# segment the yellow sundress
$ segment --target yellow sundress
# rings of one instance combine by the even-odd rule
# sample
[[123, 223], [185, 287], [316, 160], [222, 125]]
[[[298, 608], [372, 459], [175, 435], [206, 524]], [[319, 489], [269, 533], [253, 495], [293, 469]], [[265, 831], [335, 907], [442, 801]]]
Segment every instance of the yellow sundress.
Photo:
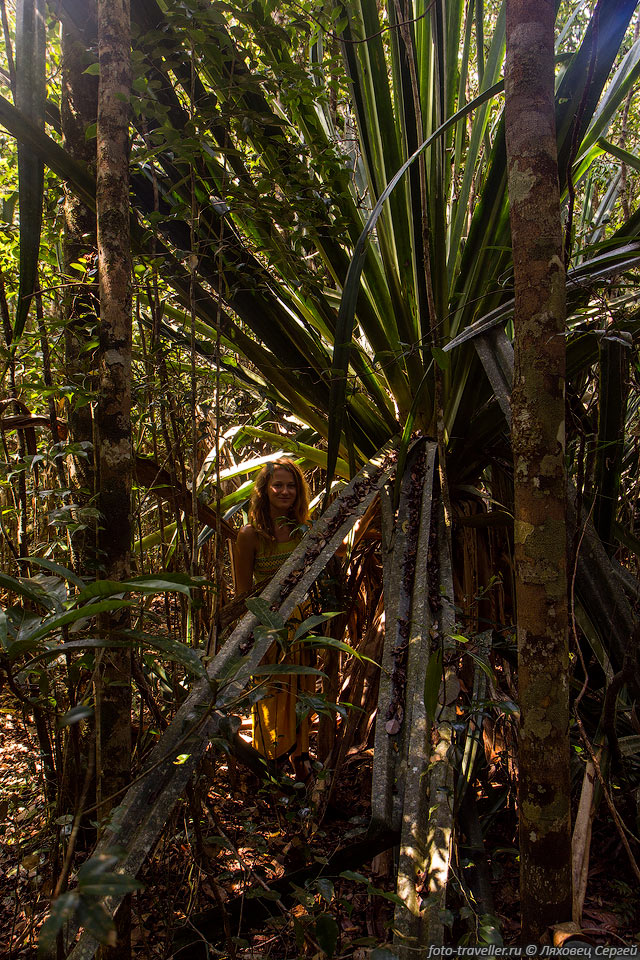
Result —
[[[289, 754], [296, 756], [308, 754], [310, 721], [308, 716], [298, 723], [296, 712], [296, 705], [301, 693], [314, 694], [316, 685], [314, 675], [279, 674], [267, 679], [268, 687], [275, 690], [254, 705], [252, 713], [252, 746], [268, 759], [276, 760]], [[280, 543], [268, 543], [260, 537], [254, 564], [254, 578], [257, 585], [273, 577], [298, 544], [298, 540], [291, 540]], [[313, 665], [311, 652], [298, 642], [289, 652], [286, 662], [307, 666]], [[292, 642], [297, 627], [310, 613], [306, 604], [295, 608], [289, 620], [289, 641]], [[280, 653], [278, 644], [274, 643], [267, 652], [262, 662], [266, 664], [276, 662]]]

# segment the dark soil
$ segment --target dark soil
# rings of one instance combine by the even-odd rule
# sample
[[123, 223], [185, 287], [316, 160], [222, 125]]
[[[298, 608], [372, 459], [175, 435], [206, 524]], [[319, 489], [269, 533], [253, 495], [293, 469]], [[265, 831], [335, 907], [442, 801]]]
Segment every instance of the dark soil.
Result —
[[[382, 873], [374, 876], [371, 861], [353, 866], [346, 876], [302, 880], [292, 896], [279, 901], [270, 889], [286, 873], [323, 864], [335, 849], [364, 838], [369, 817], [372, 760], [369, 751], [351, 758], [342, 771], [328, 814], [318, 823], [317, 809], [323, 807], [323, 781], [313, 790], [300, 786], [290, 798], [260, 784], [256, 777], [228, 763], [225, 756], [211, 754], [190, 799], [178, 805], [140, 878], [145, 887], [132, 896], [132, 956], [189, 960], [208, 955], [195, 947], [194, 923], [205, 929], [214, 955], [281, 960], [300, 956], [321, 957], [333, 951], [335, 956], [367, 960], [372, 949], [388, 941], [393, 918], [391, 857], [375, 862]], [[0, 760], [0, 865], [2, 888], [0, 895], [0, 957], [21, 960], [35, 959], [38, 930], [46, 915], [59, 861], [53, 864], [56, 840], [66, 829], [64, 822], [52, 825], [42, 796], [40, 763], [34, 729], [6, 695], [1, 699]], [[617, 833], [605, 819], [596, 822], [583, 933], [593, 944], [640, 944], [640, 893]], [[503, 783], [479, 790], [479, 812], [487, 829], [488, 868], [495, 910], [506, 945], [519, 942], [516, 802], [505, 777]], [[468, 907], [456, 881], [450, 899], [452, 944], [479, 927], [479, 917]], [[88, 853], [78, 852], [76, 869]], [[178, 952], [178, 946], [191, 938], [192, 944]]]

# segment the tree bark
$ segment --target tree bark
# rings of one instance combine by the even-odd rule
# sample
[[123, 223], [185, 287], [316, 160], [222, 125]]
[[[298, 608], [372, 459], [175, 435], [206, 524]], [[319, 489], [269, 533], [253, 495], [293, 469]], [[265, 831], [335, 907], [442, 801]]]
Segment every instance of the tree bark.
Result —
[[516, 587], [520, 697], [519, 784], [522, 932], [524, 942], [539, 941], [551, 924], [571, 918], [571, 881], [566, 534], [566, 483], [564, 458], [565, 302], [565, 271], [563, 265], [554, 104], [554, 30], [555, 8], [553, 0], [507, 0], [507, 54], [505, 74], [508, 181], [515, 281], [515, 363], [512, 429], [514, 462]]
[[[95, 493], [96, 483], [93, 446], [93, 426], [89, 395], [96, 387], [95, 356], [84, 348], [97, 324], [97, 284], [89, 278], [89, 269], [95, 266], [96, 250], [96, 219], [94, 211], [86, 206], [67, 185], [65, 190], [63, 256], [66, 284], [64, 292], [65, 327], [65, 362], [67, 381], [75, 389], [68, 402], [69, 443], [77, 447], [81, 455], [72, 456], [71, 480], [73, 487], [73, 500], [81, 510], [74, 517], [81, 525], [71, 536], [74, 564], [79, 575], [96, 574], [96, 537], [95, 524], [82, 514], [82, 508], [89, 505]], [[84, 163], [93, 171], [96, 166], [96, 139], [85, 135], [88, 129], [96, 120], [98, 87], [97, 77], [84, 72], [94, 59], [97, 36], [96, 1], [87, 0], [81, 30], [68, 23], [68, 15], [62, 18], [62, 50], [61, 121], [64, 147], [74, 158]]]
[[[115, 580], [127, 579], [130, 574], [131, 546], [131, 489], [133, 462], [131, 432], [131, 373], [132, 295], [129, 211], [129, 105], [131, 84], [129, 0], [98, 0], [98, 47], [100, 71], [97, 128], [97, 232], [100, 293], [99, 358], [100, 392], [97, 415], [99, 478], [99, 560], [106, 578]], [[104, 818], [130, 780], [131, 748], [131, 653], [127, 650], [106, 647], [97, 673], [96, 692], [96, 758], [99, 816]], [[100, 624], [107, 637], [112, 637], [130, 625], [127, 610], [105, 616]], [[128, 955], [128, 932], [126, 919], [113, 955], [121, 960]]]

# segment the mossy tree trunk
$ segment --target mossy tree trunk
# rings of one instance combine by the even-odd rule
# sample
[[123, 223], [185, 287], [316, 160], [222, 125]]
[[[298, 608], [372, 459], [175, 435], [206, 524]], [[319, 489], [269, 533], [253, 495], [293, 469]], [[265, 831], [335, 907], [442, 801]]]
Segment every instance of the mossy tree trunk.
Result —
[[[129, 217], [129, 104], [131, 84], [129, 0], [98, 0], [98, 46], [100, 70], [97, 127], [97, 229], [100, 294], [99, 356], [99, 398], [97, 416], [99, 479], [99, 559], [106, 579], [121, 580], [130, 576], [131, 544], [131, 481], [132, 477], [131, 384], [132, 291]], [[102, 819], [121, 798], [113, 799], [130, 781], [131, 745], [131, 653], [123, 648], [104, 649], [96, 685], [96, 756], [99, 814]], [[130, 624], [126, 610], [105, 616], [100, 627], [109, 639], [117, 636]], [[120, 926], [119, 944], [113, 955], [121, 959], [127, 955], [128, 932], [126, 923]]]
[[563, 265], [554, 104], [554, 0], [507, 0], [506, 131], [509, 194], [515, 282], [515, 370], [512, 403], [512, 437], [514, 456], [516, 587], [520, 698], [519, 777], [522, 932], [525, 943], [540, 940], [550, 924], [571, 918], [571, 881], [566, 534], [566, 491], [564, 426], [565, 358], [565, 269]]

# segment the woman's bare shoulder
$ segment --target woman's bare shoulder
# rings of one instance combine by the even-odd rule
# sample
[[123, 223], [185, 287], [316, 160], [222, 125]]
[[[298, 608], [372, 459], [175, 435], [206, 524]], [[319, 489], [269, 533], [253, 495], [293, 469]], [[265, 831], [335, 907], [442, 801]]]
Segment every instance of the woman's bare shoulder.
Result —
[[255, 544], [258, 538], [258, 534], [255, 528], [250, 524], [245, 524], [239, 531], [237, 535], [237, 542], [247, 545]]

